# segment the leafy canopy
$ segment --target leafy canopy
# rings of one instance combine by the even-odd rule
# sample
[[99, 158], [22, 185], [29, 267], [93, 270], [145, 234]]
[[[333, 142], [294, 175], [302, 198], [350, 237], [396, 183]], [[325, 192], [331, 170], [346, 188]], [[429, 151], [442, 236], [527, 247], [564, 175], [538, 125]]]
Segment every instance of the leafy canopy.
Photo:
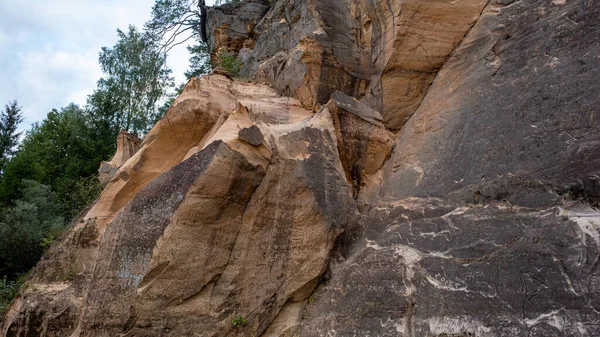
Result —
[[92, 121], [88, 117], [86, 111], [77, 106], [72, 104], [60, 110], [52, 110], [43, 122], [34, 124], [19, 147], [19, 151], [8, 163], [3, 173], [0, 185], [0, 199], [5, 206], [12, 206], [14, 201], [22, 197], [23, 179], [34, 180], [51, 187], [63, 207], [58, 213], [68, 219], [72, 218], [88, 204], [93, 196], [81, 197], [89, 193], [80, 189], [90, 188], [92, 194], [96, 194], [97, 187], [91, 185], [90, 180], [95, 176], [100, 163], [114, 152], [114, 139], [110, 142], [110, 146], [101, 138]]
[[89, 98], [88, 103], [98, 116], [107, 122], [109, 127], [116, 133], [121, 129], [126, 129], [141, 133], [147, 131], [157, 119], [157, 105], [167, 89], [173, 86], [171, 71], [166, 65], [166, 58], [160, 53], [160, 47], [155, 39], [151, 35], [144, 32], [139, 32], [134, 26], [130, 26], [127, 32], [117, 30], [119, 40], [113, 48], [103, 47], [99, 57], [100, 66], [105, 76], [98, 81], [98, 88]]

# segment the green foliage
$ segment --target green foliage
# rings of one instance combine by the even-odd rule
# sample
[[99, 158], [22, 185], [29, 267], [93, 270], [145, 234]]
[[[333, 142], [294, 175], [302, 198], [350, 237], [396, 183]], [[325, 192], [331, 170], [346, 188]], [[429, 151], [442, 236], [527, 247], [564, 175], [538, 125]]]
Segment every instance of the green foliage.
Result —
[[210, 72], [211, 68], [210, 62], [209, 51], [207, 44], [201, 41], [201, 17], [200, 2], [193, 0], [156, 0], [155, 4], [152, 9], [152, 17], [144, 26], [146, 32], [154, 38], [160, 46], [160, 52], [164, 54], [165, 60], [169, 51], [176, 46], [185, 43], [190, 40], [195, 40], [196, 44], [186, 47], [191, 55], [190, 60], [190, 68], [185, 74], [186, 78], [189, 79]]
[[232, 321], [232, 325], [237, 328], [245, 325], [248, 323], [247, 320], [240, 315], [237, 315]]
[[181, 35], [189, 31], [198, 32], [200, 24], [200, 14], [197, 7], [198, 2], [194, 0], [156, 0], [152, 10], [151, 19], [145, 24], [144, 28], [150, 33], [167, 44], [167, 48], [172, 44], [177, 42], [177, 38]]
[[145, 132], [152, 126], [152, 122], [156, 120], [157, 104], [167, 90], [174, 85], [170, 75], [171, 71], [166, 65], [166, 59], [160, 51], [160, 47], [154, 36], [145, 32], [139, 32], [134, 26], [130, 26], [127, 32], [117, 30], [119, 40], [113, 48], [103, 47], [99, 57], [99, 63], [105, 76], [98, 81], [96, 91], [88, 98], [88, 105], [95, 115], [107, 123], [109, 128], [114, 132], [114, 137], [122, 129], [131, 130], [140, 134]]
[[4, 168], [10, 157], [14, 155], [17, 143], [21, 134], [16, 132], [18, 126], [23, 120], [21, 111], [22, 107], [18, 106], [18, 102], [15, 100], [6, 105], [4, 110], [0, 113], [0, 171]]
[[103, 139], [84, 110], [74, 104], [60, 110], [54, 110], [50, 112], [42, 123], [36, 124], [28, 131], [19, 151], [11, 161], [6, 166], [0, 186], [0, 199], [4, 205], [10, 206], [14, 200], [21, 198], [22, 183], [23, 179], [34, 180], [49, 186], [56, 192], [58, 200], [62, 206], [58, 214], [69, 220], [78, 213], [98, 195], [99, 188], [93, 179], [102, 160], [108, 158], [114, 151], [114, 144], [116, 136], [111, 140]]
[[56, 239], [56, 237], [55, 233], [50, 232], [43, 238], [41, 243], [40, 244], [41, 247], [45, 249], [49, 248]]
[[57, 194], [60, 196], [59, 201], [61, 205], [65, 219], [74, 219], [81, 212], [93, 203], [101, 193], [102, 189], [99, 183], [98, 176], [94, 173], [88, 176], [82, 176], [65, 178], [60, 180], [56, 187]]
[[60, 213], [60, 206], [56, 201], [56, 197], [49, 186], [29, 180], [23, 180], [22, 198], [16, 202], [14, 206], [7, 210], [0, 224], [0, 255], [2, 259], [0, 263], [0, 274], [13, 278], [24, 271], [31, 269], [38, 261], [44, 249], [43, 245], [47, 243], [52, 236], [56, 237], [64, 228], [65, 222]]
[[19, 292], [21, 284], [17, 281], [8, 281], [6, 277], [0, 279], [0, 316], [3, 315]]
[[241, 62], [237, 60], [234, 54], [226, 51], [225, 50], [221, 50], [218, 56], [217, 62], [219, 67], [220, 67], [228, 73], [233, 77], [238, 77], [240, 73], [241, 69]]
[[74, 273], [72, 269], [69, 269], [65, 275], [65, 281], [72, 281], [74, 278]]
[[[164, 114], [173, 99], [173, 93], [168, 94], [174, 85], [170, 70], [166, 65], [167, 54], [174, 47], [193, 39], [199, 40], [200, 18], [198, 2], [194, 0], [156, 0], [152, 10], [152, 17], [144, 26], [144, 30], [140, 32], [132, 25], [127, 32], [118, 30], [119, 40], [113, 48], [102, 48], [99, 61], [105, 76], [98, 81], [97, 89], [88, 99], [88, 107], [96, 122], [97, 128], [102, 135], [102, 139], [114, 139], [122, 128], [136, 132], [140, 135], [144, 133]], [[190, 68], [185, 74], [188, 79], [210, 72], [208, 45], [199, 41], [195, 45], [187, 47], [191, 54], [190, 61]]]
[[20, 290], [24, 289], [27, 286], [26, 281], [31, 274], [32, 270], [27, 272], [20, 275], [16, 280], [12, 281], [8, 280], [6, 277], [0, 278], [0, 317], [4, 314], [18, 294]]
[[52, 110], [43, 122], [35, 124], [27, 133], [17, 152], [6, 165], [1, 177], [0, 186], [0, 199], [4, 208], [0, 220], [0, 274], [13, 279], [19, 274], [33, 267], [47, 248], [59, 237], [65, 228], [66, 221], [71, 219], [99, 195], [98, 183], [95, 176], [100, 162], [114, 152], [114, 137], [109, 148], [101, 139], [88, 113], [77, 106], [71, 105], [59, 110]]
[[191, 46], [187, 46], [188, 51], [192, 55], [189, 60], [190, 64], [190, 69], [184, 73], [188, 80], [194, 77], [209, 73], [211, 71], [212, 67], [210, 63], [209, 50], [208, 45], [205, 43], [200, 41], [197, 45]]

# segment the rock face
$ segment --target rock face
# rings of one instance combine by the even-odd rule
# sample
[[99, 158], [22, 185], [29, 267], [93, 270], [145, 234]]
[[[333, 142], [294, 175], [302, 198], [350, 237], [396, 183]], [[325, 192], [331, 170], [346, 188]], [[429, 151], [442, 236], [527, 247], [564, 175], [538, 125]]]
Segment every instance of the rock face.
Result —
[[[162, 336], [169, 333], [186, 337], [202, 332], [204, 336], [261, 334], [277, 319], [287, 323], [279, 329], [292, 330], [299, 326], [301, 310], [326, 269], [336, 239], [353, 214], [354, 204], [337, 149], [337, 140], [331, 115], [324, 110], [317, 113], [303, 109], [295, 99], [279, 97], [269, 86], [235, 82], [219, 74], [191, 80], [167, 114], [146, 136], [138, 152], [120, 167], [94, 206], [66, 238], [46, 255], [30, 281], [31, 285], [8, 313], [4, 332], [9, 336], [62, 336], [75, 334], [81, 336]], [[230, 322], [239, 316], [249, 323], [236, 329]], [[67, 273], [75, 275], [72, 281], [65, 279]], [[270, 327], [276, 336], [282, 331]]]
[[[398, 1], [373, 1], [355, 0], [333, 1], [281, 0], [275, 1], [271, 9], [254, 27], [251, 34], [236, 28], [229, 38], [222, 38], [224, 28], [223, 22], [255, 22], [258, 11], [246, 9], [256, 7], [254, 1], [244, 2], [237, 6], [240, 19], [234, 20], [223, 9], [215, 9], [211, 12], [213, 33], [212, 46], [215, 50], [223, 48], [240, 53], [245, 76], [271, 83], [281, 94], [297, 97], [307, 107], [327, 103], [331, 94], [338, 90], [367, 102], [384, 116], [386, 124], [390, 129], [399, 129], [418, 107], [438, 71], [475, 22], [488, 0], [470, 0], [458, 2], [410, 0]], [[228, 9], [237, 7], [230, 5]]]
[[216, 73], [191, 80], [180, 97], [144, 139], [139, 150], [119, 166], [98, 201], [65, 238], [50, 249], [3, 320], [2, 331], [7, 336], [388, 336], [421, 337], [600, 336], [600, 211], [600, 126], [597, 119], [600, 111], [600, 3], [596, 1], [454, 1], [280, 0], [271, 2], [249, 1], [208, 10], [213, 59], [221, 48], [237, 53], [243, 75], [255, 81], [238, 81]]
[[230, 51], [238, 51], [243, 48], [253, 48], [254, 44], [254, 36], [253, 32], [256, 25], [269, 9], [269, 1], [265, 0], [249, 0], [234, 4], [228, 4], [212, 9], [212, 13], [208, 18], [207, 26], [209, 26], [211, 31], [208, 42], [214, 51], [212, 55], [213, 64], [216, 60], [216, 57], [221, 50]]
[[106, 186], [115, 175], [118, 169], [139, 150], [141, 141], [134, 133], [130, 133], [126, 130], [122, 130], [117, 137], [117, 150], [111, 161], [107, 162], [103, 161], [99, 169], [99, 178], [101, 186]]

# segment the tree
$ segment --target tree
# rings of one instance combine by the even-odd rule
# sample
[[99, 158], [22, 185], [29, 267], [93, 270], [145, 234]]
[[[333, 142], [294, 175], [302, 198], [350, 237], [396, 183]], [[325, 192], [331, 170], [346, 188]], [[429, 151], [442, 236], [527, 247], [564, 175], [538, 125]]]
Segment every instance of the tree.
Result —
[[203, 19], [205, 17], [204, 10], [204, 1], [184, 0], [156, 0], [155, 4], [152, 9], [152, 15], [150, 20], [145, 25], [146, 31], [153, 36], [158, 41], [162, 41], [161, 52], [165, 55], [175, 46], [182, 44], [195, 37], [200, 37], [205, 23]]
[[195, 41], [195, 45], [186, 46], [191, 55], [190, 60], [190, 69], [185, 74], [187, 79], [208, 73], [211, 69], [206, 30], [206, 13], [204, 0], [197, 1], [191, 0], [157, 0], [152, 9], [152, 17], [145, 25], [146, 31], [154, 37], [161, 45], [160, 51], [164, 54], [165, 60], [168, 53], [173, 47], [187, 42], [191, 40]]
[[209, 73], [212, 69], [212, 66], [210, 62], [209, 49], [207, 44], [199, 40], [197, 45], [191, 46], [186, 46], [191, 56], [189, 60], [190, 64], [190, 69], [184, 73], [188, 80], [194, 77]]
[[158, 103], [168, 89], [173, 86], [173, 81], [170, 75], [171, 71], [166, 65], [166, 59], [160, 51], [160, 46], [151, 34], [144, 32], [139, 32], [134, 26], [130, 26], [127, 32], [117, 30], [119, 37], [117, 44], [112, 48], [103, 47], [99, 57], [101, 68], [106, 76], [99, 80], [97, 89], [88, 99], [88, 104], [96, 118], [106, 123], [108, 128], [113, 131], [113, 141], [120, 129], [127, 129], [141, 134], [148, 130], [156, 119]]
[[21, 111], [22, 107], [18, 106], [18, 101], [14, 100], [6, 105], [4, 110], [0, 113], [0, 170], [4, 170], [4, 168], [9, 159], [15, 154], [15, 149], [18, 143], [21, 133], [16, 131], [18, 126], [23, 120]]
[[72, 104], [60, 110], [52, 110], [43, 122], [34, 124], [28, 132], [21, 145], [19, 151], [6, 166], [0, 190], [0, 198], [5, 206], [9, 206], [22, 197], [24, 187], [22, 182], [24, 179], [37, 181], [51, 187], [57, 194], [57, 199], [61, 205], [60, 214], [66, 219], [71, 219], [89, 203], [98, 193], [97, 187], [91, 183], [96, 181], [88, 177], [95, 177], [101, 161], [107, 159], [114, 151], [114, 138], [110, 141], [110, 145], [100, 137], [88, 113], [76, 105]]
[[8, 276], [11, 280], [32, 268], [37, 262], [43, 253], [44, 239], [57, 236], [65, 225], [64, 219], [60, 216], [60, 210], [54, 194], [48, 186], [29, 180], [23, 180], [23, 195], [20, 200], [16, 201], [15, 206], [9, 209], [0, 223], [0, 275]]

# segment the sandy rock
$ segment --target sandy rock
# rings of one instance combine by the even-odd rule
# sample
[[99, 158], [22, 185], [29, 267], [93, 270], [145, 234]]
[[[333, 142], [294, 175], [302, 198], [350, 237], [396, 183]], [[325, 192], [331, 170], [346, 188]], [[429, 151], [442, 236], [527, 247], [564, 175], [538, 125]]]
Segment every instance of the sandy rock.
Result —
[[[212, 75], [191, 81], [169, 111], [145, 138], [139, 151], [121, 167], [96, 204], [63, 242], [46, 255], [32, 281], [41, 286], [63, 281], [66, 272], [75, 275], [61, 289], [56, 288], [52, 299], [38, 286], [27, 289], [8, 316], [4, 329], [8, 335], [20, 335], [39, 326], [52, 326], [39, 336], [74, 334], [80, 336], [162, 336], [166, 330], [182, 335], [212, 336], [216, 334], [258, 336], [267, 330], [275, 334], [299, 329], [301, 317], [297, 315], [271, 327], [272, 320], [288, 316], [291, 306], [297, 314], [324, 274], [336, 239], [353, 216], [355, 208], [338, 154], [335, 130], [330, 114], [302, 110], [298, 101], [278, 96], [269, 86], [235, 82], [221, 75]], [[249, 323], [237, 328], [230, 323], [239, 315]], [[60, 317], [65, 325], [56, 325], [54, 313], [61, 310], [68, 313]]]
[[[225, 50], [231, 52], [236, 53], [243, 48], [252, 48], [254, 43], [252, 33], [256, 25], [264, 15], [269, 8], [269, 1], [265, 0], [251, 0], [238, 3], [229, 3], [217, 7], [209, 8], [209, 12], [207, 26], [210, 27], [209, 44], [210, 48], [216, 51]], [[213, 57], [213, 62], [217, 60]]]
[[126, 130], [122, 130], [117, 137], [117, 148], [115, 154], [112, 159], [108, 162], [103, 161], [99, 169], [99, 179], [101, 186], [106, 186], [110, 180], [114, 177], [118, 169], [139, 150], [141, 141], [134, 133], [130, 133]]
[[331, 266], [331, 280], [316, 292], [313, 303], [304, 314], [301, 336], [353, 335], [404, 336], [597, 336], [597, 314], [592, 314], [587, 303], [598, 303], [599, 274], [595, 266], [599, 252], [598, 212], [592, 209], [598, 202], [598, 124], [592, 122], [591, 106], [598, 106], [598, 81], [593, 80], [600, 68], [596, 19], [600, 16], [598, 4], [499, 1], [489, 3], [476, 24], [441, 69], [418, 109], [398, 133], [391, 158], [384, 166], [379, 199], [357, 232], [347, 238], [348, 246], [339, 250]]
[[[269, 10], [253, 28], [252, 35], [255, 39], [242, 48], [238, 42], [236, 51], [241, 50], [242, 74], [258, 81], [266, 81], [273, 84], [280, 94], [298, 98], [307, 108], [327, 103], [331, 94], [338, 90], [362, 100], [376, 110], [381, 111], [387, 128], [398, 130], [417, 109], [439, 70], [476, 21], [487, 2], [483, 0], [474, 0], [455, 2], [408, 0], [379, 1], [349, 0], [302, 1], [291, 0], [281, 0], [274, 3]], [[237, 41], [240, 33], [224, 31], [220, 25], [213, 23], [209, 28], [217, 40]], [[215, 8], [214, 15], [219, 21], [223, 14]], [[213, 46], [215, 54], [224, 42]]]
[[[560, 6], [540, 1], [529, 3], [492, 3], [487, 7], [479, 21], [442, 70], [419, 109], [399, 133], [389, 169], [385, 195], [395, 198], [412, 195], [440, 197], [471, 185], [499, 185], [496, 180], [519, 176], [533, 181], [541, 180], [562, 190], [564, 186], [574, 186], [579, 179], [581, 187], [590, 175], [596, 174], [600, 156], [600, 149], [596, 145], [600, 139], [594, 109], [598, 104], [596, 92], [600, 90], [600, 83], [589, 76], [600, 67], [599, 50], [600, 38], [592, 33], [597, 27], [588, 20], [599, 15], [600, 9], [596, 4], [579, 9], [574, 3]], [[497, 194], [517, 192], [499, 189]], [[594, 194], [592, 185], [587, 188], [587, 194]], [[566, 22], [577, 19], [577, 26]], [[567, 36], [578, 36], [577, 41]]]

